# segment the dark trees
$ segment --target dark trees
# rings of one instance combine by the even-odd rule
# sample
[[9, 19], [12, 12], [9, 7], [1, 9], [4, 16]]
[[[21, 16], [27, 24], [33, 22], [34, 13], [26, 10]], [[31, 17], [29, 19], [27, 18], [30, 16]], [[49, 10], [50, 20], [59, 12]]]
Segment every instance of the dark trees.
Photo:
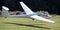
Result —
[[[38, 11], [42, 10], [47, 11], [52, 14], [60, 14], [60, 7], [59, 3], [60, 5], [59, 0], [3, 0], [3, 5], [9, 7], [11, 11], [13, 11], [18, 10], [23, 11], [22, 7], [20, 6], [19, 2], [22, 1], [31, 9], [34, 11]], [[1, 0], [1, 2], [2, 2], [2, 1]]]

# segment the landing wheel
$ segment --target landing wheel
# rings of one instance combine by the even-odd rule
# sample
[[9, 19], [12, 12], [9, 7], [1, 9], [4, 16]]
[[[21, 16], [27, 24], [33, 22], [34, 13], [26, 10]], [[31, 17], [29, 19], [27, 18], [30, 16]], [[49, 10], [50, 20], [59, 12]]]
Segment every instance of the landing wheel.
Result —
[[6, 16], [5, 18], [7, 18]]
[[36, 20], [32, 18], [33, 21]]

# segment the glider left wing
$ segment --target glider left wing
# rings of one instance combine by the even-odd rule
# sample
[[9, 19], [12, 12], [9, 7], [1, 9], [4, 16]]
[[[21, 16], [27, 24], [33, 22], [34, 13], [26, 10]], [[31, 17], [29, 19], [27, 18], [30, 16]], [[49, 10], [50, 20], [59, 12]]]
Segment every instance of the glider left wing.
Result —
[[54, 21], [47, 19], [41, 17], [37, 15], [32, 15], [34, 16], [29, 16], [32, 18], [44, 21], [48, 22], [55, 23]]

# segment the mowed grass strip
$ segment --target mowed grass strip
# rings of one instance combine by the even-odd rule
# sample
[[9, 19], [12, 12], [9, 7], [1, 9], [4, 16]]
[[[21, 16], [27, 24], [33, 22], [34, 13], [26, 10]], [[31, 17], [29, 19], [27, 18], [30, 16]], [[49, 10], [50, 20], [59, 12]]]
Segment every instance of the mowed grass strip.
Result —
[[55, 16], [51, 18], [53, 20], [57, 22], [53, 24], [52, 23], [48, 23], [43, 21], [36, 20], [35, 18], [34, 22], [32, 19], [28, 18], [8, 18], [0, 17], [0, 30], [60, 30], [60, 18], [56, 16]]

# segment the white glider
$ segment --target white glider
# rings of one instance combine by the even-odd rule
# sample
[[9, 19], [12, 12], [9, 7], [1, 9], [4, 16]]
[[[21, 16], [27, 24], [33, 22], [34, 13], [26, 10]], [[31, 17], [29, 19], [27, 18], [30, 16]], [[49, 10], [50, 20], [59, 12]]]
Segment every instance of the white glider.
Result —
[[55, 23], [55, 21], [47, 19], [44, 18], [39, 16], [35, 13], [29, 8], [22, 2], [20, 2], [21, 5], [26, 14], [20, 15], [10, 15], [8, 11], [9, 11], [9, 8], [8, 8], [4, 6], [2, 6], [2, 16], [5, 17], [14, 17], [25, 18], [31, 18], [39, 20], [48, 22]]

